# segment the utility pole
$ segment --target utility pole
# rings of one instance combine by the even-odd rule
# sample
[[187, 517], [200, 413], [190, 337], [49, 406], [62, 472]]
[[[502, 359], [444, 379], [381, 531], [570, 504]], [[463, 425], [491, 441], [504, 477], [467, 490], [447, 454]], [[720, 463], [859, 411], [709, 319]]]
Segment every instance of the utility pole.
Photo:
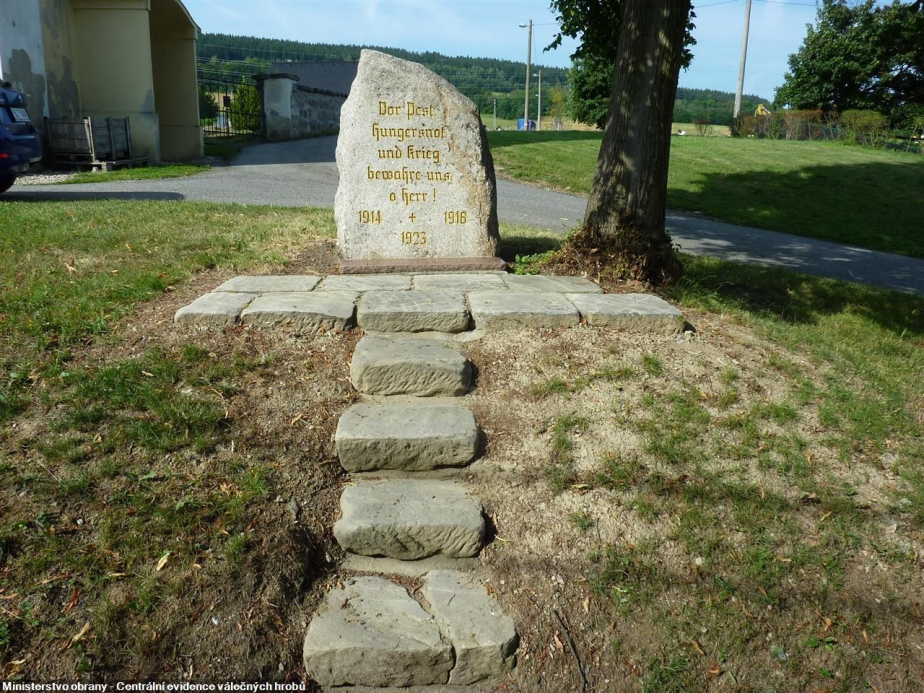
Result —
[[745, 18], [743, 32], [738, 80], [735, 98], [733, 118], [738, 119], [740, 112], [744, 85], [745, 71], [747, 53], [749, 29], [749, 24], [752, 0], [746, 0]]
[[541, 84], [542, 70], [539, 70], [538, 75], [533, 76], [538, 76], [538, 100], [537, 123], [537, 130], [541, 130], [541, 114], [542, 110], [541, 91]]
[[524, 131], [529, 131], [529, 106], [531, 66], [531, 46], [533, 23], [531, 19], [526, 24], [519, 24], [521, 28], [528, 28], [528, 45], [526, 71], [526, 88], [524, 108]]
[[495, 97], [493, 100], [493, 128], [496, 132], [497, 128], [497, 100]]

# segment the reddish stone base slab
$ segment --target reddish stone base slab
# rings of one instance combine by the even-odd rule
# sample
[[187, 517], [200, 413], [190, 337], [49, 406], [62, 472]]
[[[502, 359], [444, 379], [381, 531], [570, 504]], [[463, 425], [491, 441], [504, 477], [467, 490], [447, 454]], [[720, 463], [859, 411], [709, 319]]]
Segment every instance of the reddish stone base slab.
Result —
[[469, 258], [421, 258], [399, 259], [369, 259], [343, 260], [340, 267], [341, 274], [413, 273], [479, 272], [505, 271], [507, 266], [501, 258], [495, 257], [473, 257]]

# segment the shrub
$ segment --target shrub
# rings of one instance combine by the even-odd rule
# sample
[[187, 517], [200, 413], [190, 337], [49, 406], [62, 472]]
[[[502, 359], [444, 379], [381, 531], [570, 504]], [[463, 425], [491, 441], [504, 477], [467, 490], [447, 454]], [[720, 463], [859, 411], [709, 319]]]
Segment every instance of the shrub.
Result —
[[711, 123], [707, 119], [703, 118], [695, 118], [693, 122], [696, 133], [701, 136], [705, 136], [711, 133], [713, 128]]
[[780, 112], [783, 123], [783, 129], [784, 135], [787, 140], [798, 140], [815, 139], [816, 134], [820, 131], [819, 126], [822, 120], [822, 112], [819, 110], [788, 110]]
[[213, 119], [218, 116], [219, 110], [215, 95], [200, 85], [198, 88], [199, 114], [200, 119]]
[[839, 115], [840, 125], [853, 133], [855, 139], [864, 140], [875, 146], [879, 145], [888, 131], [888, 119], [883, 115], [875, 111], [867, 110], [847, 110]]
[[262, 107], [260, 96], [256, 88], [246, 84], [242, 84], [237, 87], [229, 112], [231, 124], [235, 131], [256, 131], [261, 129], [262, 123], [261, 113]]

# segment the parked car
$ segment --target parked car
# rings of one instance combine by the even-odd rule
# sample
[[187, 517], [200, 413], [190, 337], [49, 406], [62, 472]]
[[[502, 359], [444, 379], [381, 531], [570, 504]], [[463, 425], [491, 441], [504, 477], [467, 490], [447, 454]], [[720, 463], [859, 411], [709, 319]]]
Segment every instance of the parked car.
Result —
[[31, 165], [41, 160], [42, 156], [41, 138], [31, 122], [26, 109], [25, 95], [13, 89], [10, 83], [0, 83], [0, 193], [7, 191], [13, 184], [18, 175], [28, 170]]

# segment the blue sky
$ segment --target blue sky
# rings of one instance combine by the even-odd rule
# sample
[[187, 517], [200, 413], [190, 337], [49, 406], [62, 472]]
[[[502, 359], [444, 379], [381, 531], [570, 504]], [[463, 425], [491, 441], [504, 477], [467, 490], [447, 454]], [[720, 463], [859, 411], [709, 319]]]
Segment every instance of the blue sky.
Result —
[[[328, 43], [362, 44], [397, 47], [415, 51], [436, 51], [444, 54], [526, 60], [527, 32], [517, 25], [534, 20], [533, 63], [568, 67], [575, 43], [569, 40], [557, 51], [541, 52], [556, 32], [555, 18], [546, 0], [183, 0], [203, 31]], [[753, 0], [745, 91], [772, 100], [774, 88], [782, 83], [789, 54], [797, 50], [805, 36], [806, 24], [815, 21], [815, 6], [813, 0]], [[680, 86], [735, 91], [745, 0], [705, 0], [694, 3], [697, 13], [693, 65], [680, 76]]]

